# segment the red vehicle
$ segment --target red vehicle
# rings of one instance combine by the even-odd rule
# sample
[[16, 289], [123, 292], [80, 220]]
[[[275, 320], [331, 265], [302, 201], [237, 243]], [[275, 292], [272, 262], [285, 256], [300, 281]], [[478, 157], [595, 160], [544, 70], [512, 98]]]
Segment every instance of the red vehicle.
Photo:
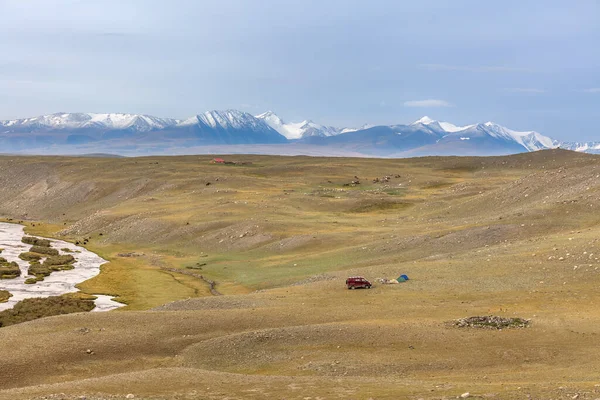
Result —
[[353, 277], [350, 277], [346, 279], [346, 284], [348, 289], [364, 288], [369, 289], [370, 289], [372, 285], [368, 280], [363, 277], [357, 276]]

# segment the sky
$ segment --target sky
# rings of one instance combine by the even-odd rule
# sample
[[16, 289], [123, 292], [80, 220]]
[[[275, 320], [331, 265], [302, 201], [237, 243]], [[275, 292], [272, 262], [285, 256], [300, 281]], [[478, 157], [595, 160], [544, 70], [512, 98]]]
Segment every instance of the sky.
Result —
[[212, 109], [239, 109], [256, 115], [270, 109], [287, 121], [310, 119], [318, 123], [343, 127], [411, 122], [425, 116], [462, 125], [491, 120], [514, 130], [535, 130], [558, 140], [600, 140], [600, 62], [600, 2], [596, 0], [560, 1], [506, 1], [287, 0], [0, 0], [0, 119], [22, 118], [57, 112], [117, 112], [140, 113], [162, 117], [185, 118]]

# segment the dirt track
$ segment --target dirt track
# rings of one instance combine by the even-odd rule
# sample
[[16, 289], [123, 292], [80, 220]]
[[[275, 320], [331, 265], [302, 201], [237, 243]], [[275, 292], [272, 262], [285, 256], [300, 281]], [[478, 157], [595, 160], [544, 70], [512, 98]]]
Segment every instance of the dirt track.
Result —
[[201, 274], [197, 274], [192, 272], [174, 268], [161, 267], [161, 270], [182, 274], [194, 277], [203, 281], [209, 286], [210, 293], [214, 296], [220, 296], [223, 294], [216, 290], [216, 282], [208, 279]]

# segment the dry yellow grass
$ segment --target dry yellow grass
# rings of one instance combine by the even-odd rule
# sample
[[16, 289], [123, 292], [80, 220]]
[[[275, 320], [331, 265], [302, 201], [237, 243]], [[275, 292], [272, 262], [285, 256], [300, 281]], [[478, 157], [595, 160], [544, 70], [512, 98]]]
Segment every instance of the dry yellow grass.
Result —
[[[99, 276], [79, 286], [84, 292], [118, 295], [128, 306], [117, 312], [54, 317], [1, 329], [3, 367], [0, 398], [26, 398], [64, 392], [66, 398], [135, 394], [139, 398], [407, 398], [440, 399], [465, 393], [492, 398], [566, 398], [594, 399], [600, 396], [600, 354], [596, 344], [600, 332], [599, 283], [600, 158], [557, 150], [506, 157], [484, 158], [429, 158], [405, 160], [342, 159], [235, 156], [253, 165], [232, 167], [208, 164], [209, 157], [161, 157], [130, 159], [0, 158], [0, 216], [27, 221], [27, 232], [74, 241], [90, 237], [88, 247], [110, 261]], [[531, 328], [499, 331], [459, 329], [446, 324], [456, 318], [488, 314], [531, 318]], [[412, 279], [400, 285], [377, 285], [372, 290], [348, 291], [343, 284], [346, 275], [395, 278], [404, 272]], [[205, 282], [160, 268], [182, 268], [218, 281], [217, 289], [226, 296], [210, 297]], [[374, 177], [391, 176], [388, 183], [372, 183]], [[359, 177], [361, 185], [343, 185]]]

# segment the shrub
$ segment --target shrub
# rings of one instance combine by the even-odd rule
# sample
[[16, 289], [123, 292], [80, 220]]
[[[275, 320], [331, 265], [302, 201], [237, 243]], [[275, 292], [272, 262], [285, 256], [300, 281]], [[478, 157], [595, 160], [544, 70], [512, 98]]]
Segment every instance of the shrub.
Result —
[[25, 261], [38, 261], [43, 257], [39, 254], [30, 252], [24, 252], [19, 255], [19, 258]]
[[46, 259], [43, 264], [49, 267], [51, 266], [62, 265], [66, 265], [74, 263], [76, 261], [74, 257], [71, 255], [54, 255], [56, 256], [51, 256]]
[[28, 275], [32, 275], [37, 277], [39, 281], [40, 280], [44, 280], [43, 279], [44, 276], [48, 276], [50, 275], [52, 271], [48, 266], [41, 264], [38, 262], [31, 262], [29, 267], [28, 270]]
[[93, 300], [84, 299], [68, 296], [54, 296], [46, 298], [36, 298], [26, 299], [19, 302], [11, 309], [0, 312], [0, 327], [7, 326], [40, 318], [57, 315], [91, 311], [95, 306]]
[[22, 237], [22, 242], [28, 244], [35, 246], [48, 247], [50, 247], [50, 241], [46, 239], [43, 239], [35, 237], [27, 236]]
[[74, 269], [74, 266], [72, 264], [66, 264], [62, 265], [52, 265], [47, 267], [54, 271], [70, 270]]
[[44, 255], [57, 256], [59, 255], [59, 251], [56, 249], [49, 247], [45, 247], [35, 245], [31, 247], [30, 252], [36, 253]]
[[4, 303], [8, 301], [10, 297], [14, 296], [9, 292], [6, 290], [0, 290], [0, 303]]
[[41, 263], [37, 260], [31, 260], [27, 275], [35, 276], [35, 282], [32, 277], [31, 279], [24, 283], [32, 284], [38, 281], [42, 281], [44, 277], [49, 276], [53, 271], [70, 270], [74, 269], [73, 263], [77, 260], [71, 255], [58, 255], [54, 256], [50, 256]]
[[0, 279], [13, 279], [21, 275], [21, 272], [19, 266], [16, 262], [7, 262], [5, 258], [0, 258]]

